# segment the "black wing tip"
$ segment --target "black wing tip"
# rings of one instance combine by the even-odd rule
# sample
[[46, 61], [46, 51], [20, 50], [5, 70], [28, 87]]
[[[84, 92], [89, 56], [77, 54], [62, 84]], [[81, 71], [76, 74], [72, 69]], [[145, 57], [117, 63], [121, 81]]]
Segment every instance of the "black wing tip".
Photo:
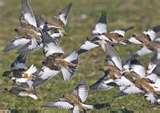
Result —
[[152, 27], [152, 30], [157, 33], [160, 32], [160, 25], [155, 25], [157, 26]]
[[126, 28], [125, 32], [126, 30], [126, 32], [135, 28], [134, 26], [129, 26], [131, 27]]
[[111, 105], [108, 103], [99, 103], [101, 104], [97, 104], [93, 105], [95, 109], [100, 109], [107, 108], [111, 108]]
[[70, 11], [73, 4], [71, 1], [69, 4], [65, 6], [66, 7], [62, 9], [58, 14], [62, 14], [63, 13], [67, 15], [68, 15], [68, 14]]
[[69, 9], [73, 6], [73, 3], [71, 1], [67, 6]]
[[87, 52], [89, 50], [84, 49], [80, 49], [77, 51], [78, 55], [80, 55]]
[[102, 23], [106, 24], [107, 22], [107, 13], [105, 11], [101, 11], [101, 15], [97, 23]]
[[134, 26], [130, 26], [126, 28], [125, 28], [120, 29], [124, 31], [127, 32], [135, 28]]

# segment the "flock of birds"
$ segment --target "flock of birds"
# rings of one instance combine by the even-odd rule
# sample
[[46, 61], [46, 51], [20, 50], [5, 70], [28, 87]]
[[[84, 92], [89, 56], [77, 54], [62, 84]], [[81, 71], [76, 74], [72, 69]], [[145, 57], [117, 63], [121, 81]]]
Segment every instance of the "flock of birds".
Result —
[[[67, 56], [61, 47], [59, 43], [61, 39], [65, 34], [65, 27], [67, 24], [69, 14], [72, 4], [68, 5], [58, 13], [55, 17], [50, 19], [39, 16], [35, 16], [31, 7], [29, 0], [21, 0], [21, 9], [20, 24], [15, 30], [17, 36], [11, 41], [7, 45], [4, 50], [6, 52], [17, 49], [19, 54], [10, 66], [10, 70], [4, 71], [3, 77], [7, 77], [11, 81], [13, 82], [13, 86], [10, 88], [5, 88], [3, 90], [22, 97], [30, 97], [33, 99], [37, 100], [38, 98], [36, 91], [37, 88], [42, 85], [50, 79], [57, 75], [62, 75], [64, 80], [68, 81], [72, 78], [74, 73], [77, 69], [79, 59], [81, 54], [84, 54], [92, 49], [100, 47], [106, 55], [106, 64], [103, 69], [104, 75], [92, 85], [88, 86], [86, 82], [82, 80], [75, 88], [73, 92], [65, 94], [55, 102], [49, 102], [44, 105], [46, 107], [52, 107], [68, 109], [73, 111], [73, 113], [85, 112], [88, 110], [96, 108], [94, 105], [89, 105], [84, 103], [89, 93], [89, 89], [95, 91], [105, 91], [109, 90], [114, 87], [118, 87], [122, 95], [133, 94], [143, 94], [147, 100], [153, 104], [160, 103], [159, 94], [160, 96], [160, 61], [160, 39], [158, 35], [160, 31], [160, 25], [148, 29], [139, 35], [135, 34], [128, 38], [125, 37], [126, 32], [132, 29], [134, 27], [129, 27], [125, 29], [120, 29], [112, 31], [107, 31], [107, 23], [106, 14], [103, 12], [92, 30], [90, 37], [81, 45], [79, 49], [74, 51]], [[115, 47], [120, 45], [124, 45], [126, 46], [132, 44], [142, 47], [141, 49], [134, 53], [130, 53], [127, 59], [123, 61], [118, 54]], [[29, 55], [41, 49], [42, 50], [45, 58], [42, 62], [42, 66], [39, 70], [35, 65], [26, 66], [26, 61]], [[153, 53], [153, 56], [146, 66], [142, 64], [139, 60], [139, 58], [149, 53]]]

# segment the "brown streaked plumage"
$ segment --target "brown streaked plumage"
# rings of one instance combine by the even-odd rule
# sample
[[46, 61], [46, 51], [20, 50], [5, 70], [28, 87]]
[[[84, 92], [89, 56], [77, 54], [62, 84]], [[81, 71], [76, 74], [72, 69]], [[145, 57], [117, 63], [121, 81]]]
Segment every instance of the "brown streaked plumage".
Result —
[[116, 33], [106, 33], [105, 36], [114, 44], [120, 44], [122, 42], [126, 43], [127, 39], [126, 39], [122, 36]]
[[33, 26], [24, 24], [25, 25], [19, 26], [14, 30], [18, 33], [19, 37], [20, 36], [28, 38], [40, 38], [41, 34], [39, 30]]
[[104, 69], [106, 69], [104, 70], [108, 72], [107, 75], [109, 79], [113, 79], [114, 80], [120, 78], [121, 76], [122, 75], [120, 70], [116, 67], [112, 65], [107, 65], [107, 67], [106, 65]]

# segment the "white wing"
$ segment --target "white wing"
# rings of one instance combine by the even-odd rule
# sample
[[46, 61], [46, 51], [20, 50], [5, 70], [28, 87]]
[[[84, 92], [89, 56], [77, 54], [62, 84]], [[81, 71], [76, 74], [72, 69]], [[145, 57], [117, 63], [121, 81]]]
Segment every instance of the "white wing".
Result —
[[57, 17], [62, 21], [65, 26], [67, 23], [68, 18], [70, 10], [72, 6], [72, 3], [71, 3], [69, 4], [68, 4], [65, 8], [60, 11]]
[[98, 21], [94, 27], [92, 31], [92, 34], [100, 34], [107, 33], [107, 23], [106, 14], [104, 14], [102, 13]]
[[77, 52], [73, 51], [75, 52], [72, 52], [69, 56], [64, 59], [65, 61], [70, 62], [77, 60], [78, 60], [78, 56], [79, 56]]
[[37, 73], [37, 69], [36, 66], [32, 65], [31, 65], [27, 71], [24, 72], [27, 73], [29, 75], [31, 75], [35, 73], [36, 71]]
[[61, 71], [63, 75], [63, 79], [66, 81], [70, 80], [72, 75], [73, 75], [73, 72], [75, 71], [70, 70], [70, 68], [67, 69], [63, 67], [61, 67]]
[[148, 94], [145, 94], [147, 100], [151, 102], [151, 104], [153, 104], [157, 102], [156, 98], [155, 98], [154, 94], [150, 93], [146, 93]]
[[84, 102], [88, 96], [89, 87], [88, 86], [85, 81], [80, 81], [80, 82], [77, 86], [74, 91], [75, 94], [78, 95], [82, 102]]
[[117, 54], [117, 53], [112, 46], [108, 43], [106, 43], [106, 51], [108, 58], [109, 56], [109, 60], [111, 60], [114, 65], [121, 70], [122, 70], [122, 63], [121, 59]]
[[45, 66], [44, 67], [43, 65], [42, 70], [39, 74], [41, 79], [45, 80], [48, 79], [52, 78], [53, 77], [59, 73], [61, 71], [52, 70]]
[[82, 45], [81, 45], [80, 49], [83, 50], [89, 51], [90, 50], [94, 48], [95, 48], [100, 46], [96, 44], [89, 41], [87, 41]]
[[45, 54], [46, 57], [51, 55], [55, 53], [64, 53], [64, 52], [61, 47], [55, 45], [55, 43], [51, 43], [47, 44], [44, 48]]
[[141, 77], [145, 77], [145, 73], [146, 75], [145, 71], [146, 73], [145, 67], [144, 67], [141, 65], [132, 65], [132, 71], [133, 71], [139, 75]]
[[152, 42], [156, 37], [156, 33], [152, 30], [150, 29], [147, 31], [142, 32], [146, 35], [148, 35]]
[[61, 109], [72, 109], [73, 107], [73, 105], [68, 102], [64, 101], [60, 101], [56, 102], [49, 102], [43, 106], [48, 107], [55, 107]]
[[25, 21], [31, 25], [35, 26], [36, 28], [37, 26], [36, 20], [31, 7], [29, 1], [30, 0], [21, 0], [21, 15], [23, 20], [24, 18], [24, 22]]
[[24, 46], [30, 42], [30, 40], [25, 38], [16, 38], [16, 39], [12, 41], [5, 47], [4, 51], [6, 51], [6, 52], [11, 50], [14, 49]]
[[80, 111], [78, 106], [74, 106], [73, 111], [72, 113], [80, 113]]
[[123, 90], [124, 93], [130, 94], [143, 93], [143, 91], [138, 88], [134, 85], [132, 85]]
[[151, 49], [150, 51], [145, 45], [144, 47], [137, 51], [136, 54], [140, 56], [143, 56], [147, 54], [152, 53]]
[[152, 73], [146, 76], [148, 77], [145, 77], [151, 80], [151, 81], [156, 82], [156, 80], [160, 79], [159, 78], [156, 74]]
[[143, 44], [141, 42], [134, 37], [132, 37], [128, 39], [128, 41], [134, 44], [139, 44], [137, 45]]

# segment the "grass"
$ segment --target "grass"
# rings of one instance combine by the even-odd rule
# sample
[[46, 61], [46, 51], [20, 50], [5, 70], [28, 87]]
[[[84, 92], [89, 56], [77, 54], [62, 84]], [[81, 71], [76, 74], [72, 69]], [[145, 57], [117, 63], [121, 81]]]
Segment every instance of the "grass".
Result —
[[[141, 32], [150, 26], [158, 25], [160, 22], [160, 11], [159, 9], [160, 5], [159, 0], [75, 0], [32, 0], [32, 5], [34, 9], [37, 14], [52, 17], [58, 11], [70, 2], [73, 2], [73, 7], [70, 16], [69, 24], [67, 27], [67, 35], [62, 39], [61, 44], [67, 54], [71, 53], [75, 49], [79, 48], [80, 44], [89, 36], [91, 29], [98, 18], [102, 10], [107, 12], [108, 20], [108, 29], [109, 31], [117, 28], [121, 28], [131, 26], [135, 26], [135, 29], [128, 33], [127, 36], [129, 36], [133, 33], [139, 33]], [[40, 97], [40, 99], [36, 101], [29, 98], [20, 98], [10, 94], [0, 94], [0, 109], [14, 109], [13, 111], [17, 113], [26, 113], [30, 111], [34, 113], [38, 112], [53, 113], [66, 113], [67, 111], [63, 110], [49, 109], [45, 109], [40, 106], [49, 101], [54, 100], [58, 98], [66, 92], [71, 91], [80, 79], [86, 80], [90, 85], [94, 82], [99, 78], [101, 73], [98, 69], [104, 66], [105, 62], [104, 61], [105, 55], [99, 48], [81, 56], [79, 67], [72, 80], [68, 82], [64, 82], [60, 76], [58, 76], [49, 81], [37, 90]], [[100, 103], [104, 103], [106, 102], [111, 104], [111, 108], [109, 110], [108, 108], [100, 110], [94, 111], [90, 111], [90, 113], [108, 113], [114, 110], [118, 110], [124, 107], [137, 113], [159, 113], [160, 109], [158, 105], [157, 106], [151, 105], [145, 100], [143, 96], [139, 95], [130, 95], [123, 97], [115, 98], [118, 94], [118, 90], [116, 88], [106, 92], [90, 93], [86, 103], [91, 104]], [[0, 1], [4, 2], [4, 6], [0, 6], [0, 50], [1, 52], [8, 41], [14, 38], [15, 34], [13, 30], [18, 24], [18, 20], [20, 5], [20, 0], [0, 0]], [[1, 76], [3, 72], [9, 68], [10, 63], [14, 60], [16, 56], [16, 51], [7, 53], [0, 52], [0, 74]], [[40, 60], [42, 59], [40, 51], [32, 55], [29, 60], [28, 64], [34, 63], [36, 66], [40, 66], [41, 64]], [[137, 49], [133, 46], [126, 47], [118, 47], [119, 53], [122, 57], [126, 57], [126, 56], [129, 51], [133, 51]], [[0, 75], [0, 87], [10, 86]], [[85, 19], [81, 19], [84, 14], [86, 17]], [[17, 109], [24, 109], [18, 112]]]

